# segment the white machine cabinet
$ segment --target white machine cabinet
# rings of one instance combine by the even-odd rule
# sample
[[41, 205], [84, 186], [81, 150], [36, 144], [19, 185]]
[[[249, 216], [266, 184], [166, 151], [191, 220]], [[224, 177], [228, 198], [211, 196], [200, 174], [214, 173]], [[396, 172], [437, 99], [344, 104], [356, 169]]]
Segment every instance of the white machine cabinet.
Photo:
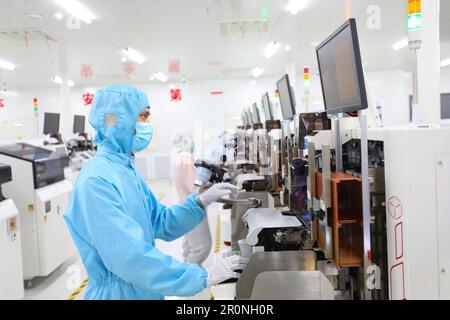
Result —
[[390, 298], [414, 300], [421, 299], [450, 299], [450, 139], [450, 128], [397, 128], [385, 130], [384, 138], [385, 142], [385, 162], [387, 214], [388, 267]]
[[22, 260], [21, 241], [21, 230], [19, 220], [19, 213], [13, 201], [9, 199], [0, 203], [0, 252], [1, 256], [0, 269], [0, 300], [18, 300], [24, 297]]
[[[450, 137], [450, 128], [439, 127], [417, 128], [409, 126], [399, 126], [374, 129], [368, 129], [368, 141], [382, 141], [384, 145], [385, 187], [386, 193], [386, 212], [388, 272], [389, 298], [395, 300], [450, 299]], [[361, 138], [361, 131], [350, 122], [344, 124], [342, 143]], [[334, 142], [321, 133], [314, 137], [308, 137], [309, 141], [315, 143], [317, 150], [321, 147], [322, 141]]]
[[12, 199], [20, 212], [23, 267], [23, 276], [25, 280], [30, 280], [35, 277], [42, 276], [47, 276], [72, 256], [75, 252], [75, 247], [64, 220], [63, 215], [68, 205], [69, 199], [73, 186], [71, 182], [64, 179], [64, 169], [68, 164], [68, 159], [45, 149], [25, 144], [16, 144], [18, 145], [4, 146], [0, 147], [0, 162], [11, 166], [12, 170], [13, 181], [3, 185], [3, 192], [6, 197]]

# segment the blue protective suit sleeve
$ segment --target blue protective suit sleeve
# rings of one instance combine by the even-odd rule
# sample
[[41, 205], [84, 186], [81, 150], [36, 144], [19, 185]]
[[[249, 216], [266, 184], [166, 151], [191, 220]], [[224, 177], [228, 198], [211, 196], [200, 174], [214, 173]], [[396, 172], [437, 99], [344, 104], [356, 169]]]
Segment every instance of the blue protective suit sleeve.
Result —
[[84, 187], [84, 197], [80, 201], [81, 208], [78, 212], [85, 215], [86, 227], [96, 249], [106, 267], [117, 276], [127, 282], [146, 290], [167, 296], [192, 296], [206, 288], [207, 271], [198, 265], [190, 265], [182, 263], [156, 249], [154, 245], [144, 240], [144, 232], [139, 224], [127, 215], [121, 196], [115, 187], [102, 178], [91, 178], [86, 181]]
[[155, 237], [168, 242], [173, 241], [183, 236], [194, 229], [197, 226], [206, 218], [206, 211], [196, 203], [195, 199], [196, 195], [190, 195], [184, 204], [176, 205], [169, 207], [159, 204], [153, 194], [148, 190], [150, 197], [150, 207], [154, 208], [150, 218], [152, 222], [152, 226], [155, 233]]

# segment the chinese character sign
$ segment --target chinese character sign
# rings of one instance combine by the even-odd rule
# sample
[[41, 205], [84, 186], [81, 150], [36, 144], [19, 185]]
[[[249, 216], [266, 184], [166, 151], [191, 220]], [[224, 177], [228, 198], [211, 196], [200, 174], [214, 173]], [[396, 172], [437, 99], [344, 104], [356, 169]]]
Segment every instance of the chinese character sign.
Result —
[[91, 64], [86, 64], [88, 65], [83, 64], [82, 66], [81, 64], [80, 75], [81, 77], [88, 78], [92, 77], [93, 73], [93, 69]]
[[5, 103], [3, 98], [0, 98], [0, 108], [4, 108], [5, 107]]
[[128, 75], [132, 75], [134, 73], [135, 69], [134, 64], [131, 62], [125, 62], [123, 68], [124, 72]]
[[180, 61], [178, 60], [170, 60], [169, 63], [169, 72], [172, 74], [176, 74], [180, 73]]
[[170, 92], [171, 97], [171, 101], [180, 101], [182, 100], [181, 93], [181, 89], [171, 89]]
[[82, 98], [83, 96], [84, 105], [87, 106], [91, 105], [93, 103], [94, 95], [95, 94], [89, 93], [85, 93], [87, 94], [83, 94]]

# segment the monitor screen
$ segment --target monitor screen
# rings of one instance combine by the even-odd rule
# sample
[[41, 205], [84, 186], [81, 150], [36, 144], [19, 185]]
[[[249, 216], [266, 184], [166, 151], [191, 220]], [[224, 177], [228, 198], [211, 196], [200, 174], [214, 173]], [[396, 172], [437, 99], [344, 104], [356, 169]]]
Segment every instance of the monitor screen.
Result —
[[253, 113], [255, 118], [256, 123], [254, 124], [258, 124], [262, 123], [261, 120], [258, 108], [257, 103], [254, 103], [252, 106]]
[[448, 93], [444, 93], [446, 94], [441, 94], [441, 118], [444, 120], [450, 119], [450, 94]]
[[288, 75], [286, 75], [277, 82], [277, 84], [282, 112], [284, 120], [293, 120], [295, 113], [295, 109], [294, 98]]
[[274, 119], [273, 114], [271, 108], [271, 104], [270, 100], [269, 93], [265, 93], [262, 98], [262, 105], [263, 107], [266, 120], [267, 121], [275, 120]]
[[356, 24], [355, 19], [350, 19], [334, 33], [321, 44], [316, 49], [325, 106], [327, 113], [332, 114], [348, 112], [354, 112], [360, 110], [367, 109], [368, 105], [362, 64]]
[[246, 108], [245, 113], [248, 120], [248, 124], [251, 125], [254, 123], [253, 117], [251, 112], [248, 108], [247, 110]]
[[73, 133], [85, 133], [85, 116], [74, 115], [74, 122]]
[[60, 114], [56, 113], [45, 113], [44, 122], [44, 134], [59, 134], [60, 130]]

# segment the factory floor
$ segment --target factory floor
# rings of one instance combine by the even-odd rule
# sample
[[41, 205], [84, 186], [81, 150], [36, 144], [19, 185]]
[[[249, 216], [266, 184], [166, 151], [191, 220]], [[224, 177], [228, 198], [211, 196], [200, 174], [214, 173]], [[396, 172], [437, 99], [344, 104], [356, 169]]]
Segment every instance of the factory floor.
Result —
[[[83, 282], [87, 278], [85, 270], [79, 256], [74, 256], [56, 270], [49, 276], [45, 278], [37, 278], [32, 280], [31, 287], [25, 289], [25, 300], [83, 300], [84, 286]], [[162, 204], [170, 206], [177, 203], [177, 197], [175, 185], [169, 182], [161, 182], [149, 182], [149, 185], [156, 197]], [[170, 243], [161, 241], [157, 241], [157, 247], [165, 253], [179, 260], [182, 260], [182, 238]], [[208, 217], [212, 238], [215, 239], [217, 215], [218, 211], [216, 207], [212, 206], [208, 211]], [[210, 293], [208, 289], [191, 299], [198, 300], [206, 300], [210, 299]], [[214, 242], [211, 253], [207, 260], [202, 266], [207, 267], [213, 263], [214, 255]], [[166, 299], [178, 299], [175, 297], [169, 297]]]

